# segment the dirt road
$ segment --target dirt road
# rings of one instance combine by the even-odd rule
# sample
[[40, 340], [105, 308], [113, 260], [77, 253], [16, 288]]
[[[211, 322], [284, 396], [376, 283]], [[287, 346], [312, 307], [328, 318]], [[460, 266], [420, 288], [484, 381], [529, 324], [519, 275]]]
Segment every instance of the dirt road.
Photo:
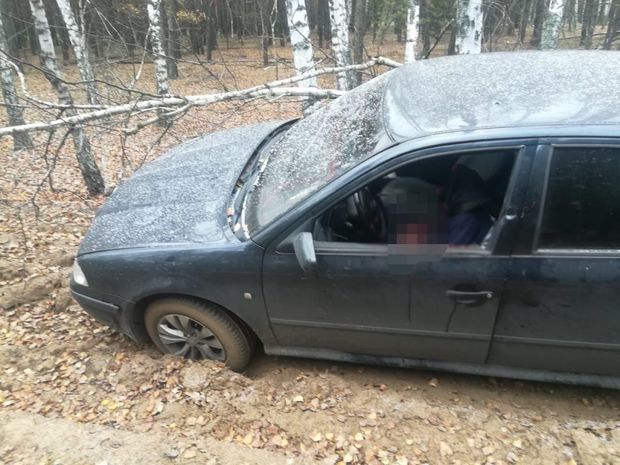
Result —
[[123, 336], [97, 324], [72, 304], [60, 313], [51, 311], [52, 303], [44, 301], [0, 313], [0, 463], [67, 464], [195, 463], [224, 464], [334, 463], [459, 464], [476, 463], [607, 464], [620, 463], [620, 392], [420, 371], [257, 356], [245, 375], [235, 374], [216, 364], [191, 362], [157, 355], [151, 348], [139, 348]]

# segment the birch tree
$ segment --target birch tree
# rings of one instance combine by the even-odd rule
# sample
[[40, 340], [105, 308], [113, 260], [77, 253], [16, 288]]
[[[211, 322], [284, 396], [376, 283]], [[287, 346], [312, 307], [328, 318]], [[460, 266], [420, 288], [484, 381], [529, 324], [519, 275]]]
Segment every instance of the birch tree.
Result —
[[[293, 59], [297, 74], [312, 73], [315, 69], [315, 64], [313, 56], [313, 49], [310, 40], [310, 33], [305, 0], [286, 0], [287, 16], [291, 43], [293, 51]], [[298, 85], [301, 87], [318, 87], [316, 77], [312, 77], [299, 81]], [[309, 98], [305, 102], [303, 107], [306, 112], [314, 102], [313, 99]]]
[[[84, 35], [78, 26], [69, 0], [56, 0], [70, 40], [76, 59], [81, 79], [84, 82], [89, 102], [95, 106], [101, 103], [97, 92], [94, 73], [89, 58], [88, 49]], [[83, 27], [84, 21], [81, 22]]]
[[[349, 39], [348, 29], [349, 25], [347, 10], [346, 0], [329, 0], [329, 10], [331, 29], [331, 47], [335, 60], [337, 66], [342, 67], [350, 65], [351, 61]], [[337, 82], [339, 90], [349, 90], [355, 86], [355, 77], [350, 71], [338, 73], [337, 78]]]
[[[163, 97], [170, 94], [166, 55], [163, 46], [162, 25], [160, 12], [161, 0], [148, 0], [147, 6], [147, 10], [149, 21], [149, 31], [153, 55], [153, 59], [155, 67], [155, 74], [158, 94]], [[161, 112], [160, 114], [162, 117], [160, 123], [166, 125], [167, 123]]]
[[473, 54], [481, 52], [483, 19], [482, 4], [482, 0], [457, 0], [456, 30], [455, 51], [456, 54]]
[[418, 30], [420, 7], [418, 0], [410, 0], [410, 2], [407, 14], [406, 40], [405, 51], [405, 63], [415, 62], [416, 58], [416, 50], [418, 38]]
[[[77, 112], [74, 107], [73, 99], [59, 69], [48, 21], [45, 12], [43, 0], [28, 0], [31, 10], [39, 43], [41, 64], [46, 77], [55, 90], [58, 96], [59, 103], [65, 107], [64, 116], [69, 117], [76, 116]], [[77, 161], [89, 193], [95, 195], [104, 193], [105, 186], [103, 178], [92, 154], [89, 139], [80, 125], [76, 124], [70, 127], [75, 149]]]
[[[9, 48], [1, 15], [0, 16], [0, 83], [9, 123], [10, 126], [17, 126], [25, 124], [21, 107], [20, 108], [13, 75], [13, 71], [9, 57], [5, 55]], [[27, 132], [18, 132], [13, 135], [13, 142], [15, 150], [32, 147], [32, 142]]]
[[544, 50], [547, 49], [556, 49], [558, 42], [564, 10], [564, 0], [550, 0], [548, 10], [543, 25], [541, 36], [540, 48]]
[[608, 14], [608, 20], [607, 29], [604, 40], [603, 44], [603, 48], [607, 50], [611, 48], [612, 44], [620, 34], [620, 0], [612, 0]]

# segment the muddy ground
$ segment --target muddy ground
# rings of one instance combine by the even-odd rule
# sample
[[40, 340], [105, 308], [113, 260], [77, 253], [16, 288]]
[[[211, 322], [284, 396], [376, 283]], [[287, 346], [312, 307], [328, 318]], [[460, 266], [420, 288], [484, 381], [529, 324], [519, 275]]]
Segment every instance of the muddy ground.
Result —
[[187, 361], [160, 355], [151, 347], [138, 347], [125, 337], [94, 322], [74, 304], [57, 310], [51, 298], [0, 313], [0, 463], [48, 464], [115, 464], [150, 463], [174, 464], [301, 463], [467, 464], [471, 463], [620, 464], [620, 392], [605, 390], [432, 372], [272, 357], [259, 354], [244, 375], [234, 374], [216, 363]]

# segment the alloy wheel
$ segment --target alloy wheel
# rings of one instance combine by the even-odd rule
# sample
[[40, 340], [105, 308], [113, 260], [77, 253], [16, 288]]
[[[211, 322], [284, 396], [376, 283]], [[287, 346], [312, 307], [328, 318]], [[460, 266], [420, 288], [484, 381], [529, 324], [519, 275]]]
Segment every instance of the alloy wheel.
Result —
[[199, 360], [200, 359], [211, 359], [221, 361], [225, 361], [226, 355], [222, 344], [212, 331], [198, 321], [183, 315], [177, 314], [170, 314], [162, 316], [157, 325], [157, 330], [159, 338], [162, 343], [170, 353], [189, 359]]

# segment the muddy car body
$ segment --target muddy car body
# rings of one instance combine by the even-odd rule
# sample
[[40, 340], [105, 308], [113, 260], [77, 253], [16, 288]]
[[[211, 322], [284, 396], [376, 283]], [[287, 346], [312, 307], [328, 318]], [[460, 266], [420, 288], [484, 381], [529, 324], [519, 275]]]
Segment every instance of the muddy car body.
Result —
[[[258, 339], [267, 353], [415, 367], [616, 387], [620, 386], [620, 156], [620, 54], [611, 52], [535, 52], [440, 58], [407, 65], [362, 86], [299, 122], [268, 123], [208, 135], [180, 146], [145, 167], [119, 187], [97, 215], [79, 251], [71, 284], [73, 296], [90, 314], [141, 342], [151, 339], [161, 350], [191, 357], [221, 359], [234, 369], [244, 368]], [[420, 184], [437, 188], [439, 206], [456, 167], [471, 159], [505, 167], [483, 242], [452, 246], [436, 221], [402, 219], [416, 214]], [[487, 187], [500, 170], [486, 174], [476, 171]], [[414, 199], [403, 208], [398, 198]]]

